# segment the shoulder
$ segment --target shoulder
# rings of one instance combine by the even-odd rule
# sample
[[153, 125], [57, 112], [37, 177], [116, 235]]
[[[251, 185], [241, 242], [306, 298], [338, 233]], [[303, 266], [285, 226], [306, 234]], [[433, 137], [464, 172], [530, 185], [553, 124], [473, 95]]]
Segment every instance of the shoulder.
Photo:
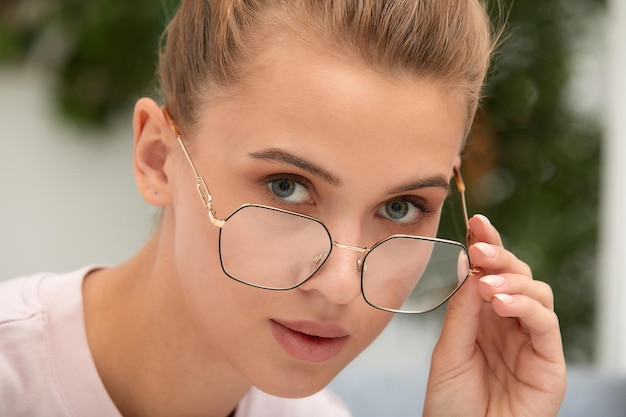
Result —
[[253, 387], [239, 405], [236, 417], [346, 417], [350, 417], [351, 415], [347, 407], [334, 393], [327, 389], [325, 389], [309, 397], [294, 399], [289, 399], [277, 397], [267, 394]]
[[[14, 279], [0, 284], [0, 377], [6, 387], [8, 374], [17, 377], [28, 368], [42, 365], [33, 359], [45, 351], [46, 335], [45, 329], [46, 325], [45, 310], [38, 297], [38, 289], [41, 282], [49, 274], [39, 274]], [[29, 372], [36, 369], [28, 369]]]
[[[65, 308], [72, 303], [80, 303], [80, 286], [88, 268], [65, 274], [44, 273], [21, 277], [0, 283], [0, 386], [0, 415], [24, 416], [28, 415], [71, 416], [70, 408], [60, 386], [54, 360], [54, 343], [51, 332], [51, 323], [55, 319], [49, 312]], [[71, 341], [65, 339], [64, 344], [71, 346]]]
[[29, 403], [41, 400], [49, 405], [55, 404], [54, 408], [62, 407], [63, 401], [51, 387], [55, 387], [55, 381], [49, 365], [45, 310], [38, 296], [38, 289], [42, 281], [52, 274], [38, 274], [13, 279], [0, 284], [0, 379], [2, 386], [0, 397], [0, 415], [24, 415], [20, 413], [33, 411]]
[[66, 302], [69, 295], [66, 291], [80, 286], [86, 273], [95, 267], [86, 267], [75, 271], [63, 274], [49, 273], [40, 273], [11, 279], [0, 283], [0, 326], [15, 322], [27, 321], [45, 312], [50, 304], [56, 304]]
[[13, 279], [0, 283], [0, 326], [15, 321], [26, 320], [38, 314], [42, 311], [42, 307], [37, 298], [37, 288], [42, 279], [49, 274], [36, 274], [38, 275], [26, 276]]
[[34, 275], [20, 277], [5, 281], [0, 283], [0, 330], [4, 333], [10, 329], [21, 323], [28, 323], [32, 321], [37, 321], [37, 316], [43, 313], [44, 308], [39, 299], [38, 294], [39, 284], [45, 279], [54, 274], [43, 273]]

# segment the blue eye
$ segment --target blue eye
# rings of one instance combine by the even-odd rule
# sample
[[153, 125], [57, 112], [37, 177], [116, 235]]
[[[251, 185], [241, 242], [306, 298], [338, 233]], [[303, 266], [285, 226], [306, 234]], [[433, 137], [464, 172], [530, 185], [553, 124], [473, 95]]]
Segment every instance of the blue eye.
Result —
[[409, 223], [414, 222], [421, 217], [423, 210], [419, 208], [413, 203], [404, 199], [397, 198], [388, 201], [381, 206], [378, 210], [378, 214], [385, 218], [398, 223]]
[[303, 203], [310, 200], [310, 195], [308, 190], [305, 186], [294, 180], [286, 178], [282, 178], [268, 181], [268, 188], [275, 196], [282, 200], [295, 203]]

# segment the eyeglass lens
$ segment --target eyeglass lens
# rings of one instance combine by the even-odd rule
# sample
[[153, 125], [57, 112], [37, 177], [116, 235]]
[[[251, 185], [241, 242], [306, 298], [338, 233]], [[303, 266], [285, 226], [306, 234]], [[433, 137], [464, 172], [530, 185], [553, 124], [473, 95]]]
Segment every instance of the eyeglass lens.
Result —
[[[224, 272], [232, 278], [247, 284], [263, 288], [284, 290], [294, 288], [308, 279], [321, 268], [333, 248], [332, 240], [328, 231], [322, 223], [313, 218], [265, 206], [245, 205], [230, 215], [220, 230], [220, 256]], [[362, 262], [362, 290], [365, 300], [374, 307], [396, 312], [416, 313], [429, 311], [441, 305], [458, 287], [469, 274], [470, 266], [465, 248], [458, 242], [408, 236], [393, 236], [375, 245], [365, 256]]]
[[432, 310], [440, 305], [452, 295], [469, 274], [470, 270], [469, 260], [464, 247], [459, 243], [425, 238], [396, 236], [389, 238], [376, 246], [365, 256], [362, 277], [362, 291], [367, 302], [374, 306], [392, 311], [418, 313]]
[[332, 247], [330, 236], [324, 225], [316, 220], [268, 207], [249, 205], [240, 208], [228, 217], [220, 232], [220, 253], [223, 270], [232, 278], [254, 286], [270, 289], [288, 289], [296, 287], [305, 281], [319, 269]]

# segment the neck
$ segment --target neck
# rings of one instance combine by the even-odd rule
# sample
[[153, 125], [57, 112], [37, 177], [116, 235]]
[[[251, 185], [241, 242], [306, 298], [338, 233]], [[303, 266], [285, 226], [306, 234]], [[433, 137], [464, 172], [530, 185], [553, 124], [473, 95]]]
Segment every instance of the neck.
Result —
[[178, 415], [223, 417], [229, 415], [250, 387], [249, 383], [202, 340], [189, 311], [168, 255], [171, 251], [163, 248], [157, 232], [134, 258], [114, 268], [94, 272], [85, 279], [83, 289], [87, 338], [97, 369], [110, 396], [122, 414], [128, 417]]

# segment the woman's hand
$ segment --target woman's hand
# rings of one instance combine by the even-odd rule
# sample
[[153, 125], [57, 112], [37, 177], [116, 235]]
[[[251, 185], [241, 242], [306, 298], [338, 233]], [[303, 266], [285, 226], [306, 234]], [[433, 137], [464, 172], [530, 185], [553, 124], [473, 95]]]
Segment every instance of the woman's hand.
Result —
[[543, 282], [533, 280], [530, 268], [503, 247], [499, 233], [484, 216], [478, 215], [469, 220], [473, 241], [469, 253], [472, 264], [480, 270], [479, 274], [471, 276], [449, 303], [441, 336], [433, 353], [424, 412], [424, 416], [481, 416], [504, 417], [508, 416], [529, 417], [556, 416], [565, 394], [566, 384], [565, 364], [558, 320], [554, 310], [552, 289]]

